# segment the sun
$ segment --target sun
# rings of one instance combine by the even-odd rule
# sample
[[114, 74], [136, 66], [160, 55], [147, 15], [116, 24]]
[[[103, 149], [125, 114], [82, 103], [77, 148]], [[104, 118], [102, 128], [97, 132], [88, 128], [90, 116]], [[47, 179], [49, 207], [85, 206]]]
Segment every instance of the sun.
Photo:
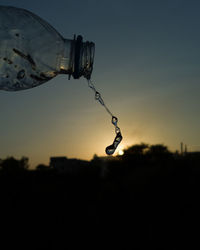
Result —
[[124, 144], [123, 144], [119, 145], [119, 146], [116, 151], [115, 154], [115, 156], [120, 156], [124, 155], [124, 151], [125, 147]]
[[124, 153], [125, 152], [121, 149], [119, 149], [118, 154], [118, 155], [122, 156]]

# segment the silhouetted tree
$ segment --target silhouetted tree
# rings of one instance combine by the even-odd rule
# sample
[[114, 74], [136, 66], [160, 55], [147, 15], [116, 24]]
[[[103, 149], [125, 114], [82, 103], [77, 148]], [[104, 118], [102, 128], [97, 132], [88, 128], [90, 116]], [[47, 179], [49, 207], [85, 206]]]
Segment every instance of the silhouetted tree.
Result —
[[173, 158], [173, 153], [169, 151], [167, 146], [160, 144], [155, 144], [157, 145], [152, 145], [150, 146], [148, 151], [147, 154], [149, 158], [150, 159], [154, 161], [158, 161], [158, 162], [162, 161], [164, 165], [165, 163], [166, 165], [166, 160], [174, 159]]
[[101, 165], [102, 161], [102, 159], [96, 154], [94, 154], [92, 159], [91, 162], [93, 165]]
[[92, 161], [93, 160], [94, 161], [99, 160], [99, 158], [97, 154], [94, 154], [93, 157]]
[[168, 154], [171, 152], [168, 150], [168, 147], [161, 144], [157, 144], [155, 145], [151, 145], [149, 148], [148, 153], [155, 155]]
[[9, 157], [4, 160], [2, 160], [0, 164], [3, 171], [12, 172], [14, 172], [22, 170], [27, 170], [29, 166], [28, 163], [28, 159], [27, 157], [23, 157], [19, 160], [18, 160], [13, 157]]
[[143, 155], [148, 148], [149, 146], [150, 145], [143, 143], [139, 144], [136, 144], [130, 147], [125, 150], [124, 151], [124, 155], [123, 155], [124, 157], [132, 155]]
[[50, 167], [46, 165], [43, 164], [39, 164], [36, 168], [36, 170], [41, 171], [46, 171], [50, 170]]
[[19, 162], [20, 166], [20, 168], [26, 170], [29, 168], [29, 164], [28, 163], [29, 159], [26, 157], [22, 157], [20, 161], [19, 160], [20, 164]]

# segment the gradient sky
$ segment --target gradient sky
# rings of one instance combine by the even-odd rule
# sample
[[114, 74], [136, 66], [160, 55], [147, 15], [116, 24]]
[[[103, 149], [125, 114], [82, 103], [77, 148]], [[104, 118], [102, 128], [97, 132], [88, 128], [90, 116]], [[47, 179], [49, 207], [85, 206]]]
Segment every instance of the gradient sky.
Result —
[[[169, 0], [165, 1], [155, 0], [63, 0], [51, 1], [3, 0], [0, 4], [24, 8], [30, 10], [50, 23], [65, 38], [73, 38], [74, 34], [81, 34], [85, 40], [93, 41], [96, 45], [95, 61], [92, 79], [112, 113], [119, 118], [119, 123], [124, 139], [121, 144], [121, 148], [142, 142], [153, 144], [158, 143], [163, 143], [173, 150], [179, 149], [181, 140], [188, 145], [189, 151], [200, 150], [200, 136], [199, 132], [200, 124], [199, 110], [200, 104], [200, 14], [200, 0]], [[64, 156], [85, 159], [91, 159], [95, 153], [99, 155], [105, 155], [105, 147], [111, 144], [114, 138], [114, 128], [110, 121], [110, 117], [103, 108], [94, 99], [94, 93], [87, 87], [87, 83], [84, 78], [68, 81], [67, 75], [60, 75], [50, 81], [36, 88], [24, 91], [14, 92], [0, 91], [0, 158], [11, 156], [18, 158], [28, 156], [32, 168], [41, 163], [49, 164], [49, 156]]]

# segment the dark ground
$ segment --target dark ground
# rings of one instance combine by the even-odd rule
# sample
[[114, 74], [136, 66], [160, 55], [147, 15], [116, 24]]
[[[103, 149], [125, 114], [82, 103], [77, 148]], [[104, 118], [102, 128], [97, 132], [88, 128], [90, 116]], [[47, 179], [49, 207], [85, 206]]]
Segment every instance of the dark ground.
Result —
[[28, 171], [28, 170], [12, 172], [1, 171], [0, 175], [1, 221], [1, 235], [0, 244], [4, 244], [8, 247], [12, 244], [15, 248], [54, 249], [95, 249], [147, 249], [181, 249], [185, 247], [189, 249], [199, 249], [200, 217], [199, 193], [200, 189], [200, 161], [184, 158], [180, 159], [162, 159], [151, 161], [134, 159], [120, 162], [111, 162], [107, 165], [109, 170], [105, 178], [101, 178], [99, 174], [100, 165], [95, 163], [84, 171], [76, 175], [64, 174], [59, 174], [53, 171]]

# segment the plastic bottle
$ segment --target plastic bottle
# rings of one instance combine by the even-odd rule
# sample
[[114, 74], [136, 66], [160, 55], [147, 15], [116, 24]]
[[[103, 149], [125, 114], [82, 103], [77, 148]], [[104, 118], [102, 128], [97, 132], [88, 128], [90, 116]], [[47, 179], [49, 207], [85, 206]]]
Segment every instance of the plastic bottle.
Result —
[[59, 74], [68, 74], [70, 79], [71, 74], [75, 80], [83, 76], [89, 80], [93, 69], [94, 53], [95, 46], [93, 42], [83, 42], [82, 36], [74, 37], [74, 39], [65, 39], [48, 23], [36, 15], [26, 10], [14, 7], [0, 6], [0, 90], [15, 91], [32, 88], [44, 83], [53, 78]]

